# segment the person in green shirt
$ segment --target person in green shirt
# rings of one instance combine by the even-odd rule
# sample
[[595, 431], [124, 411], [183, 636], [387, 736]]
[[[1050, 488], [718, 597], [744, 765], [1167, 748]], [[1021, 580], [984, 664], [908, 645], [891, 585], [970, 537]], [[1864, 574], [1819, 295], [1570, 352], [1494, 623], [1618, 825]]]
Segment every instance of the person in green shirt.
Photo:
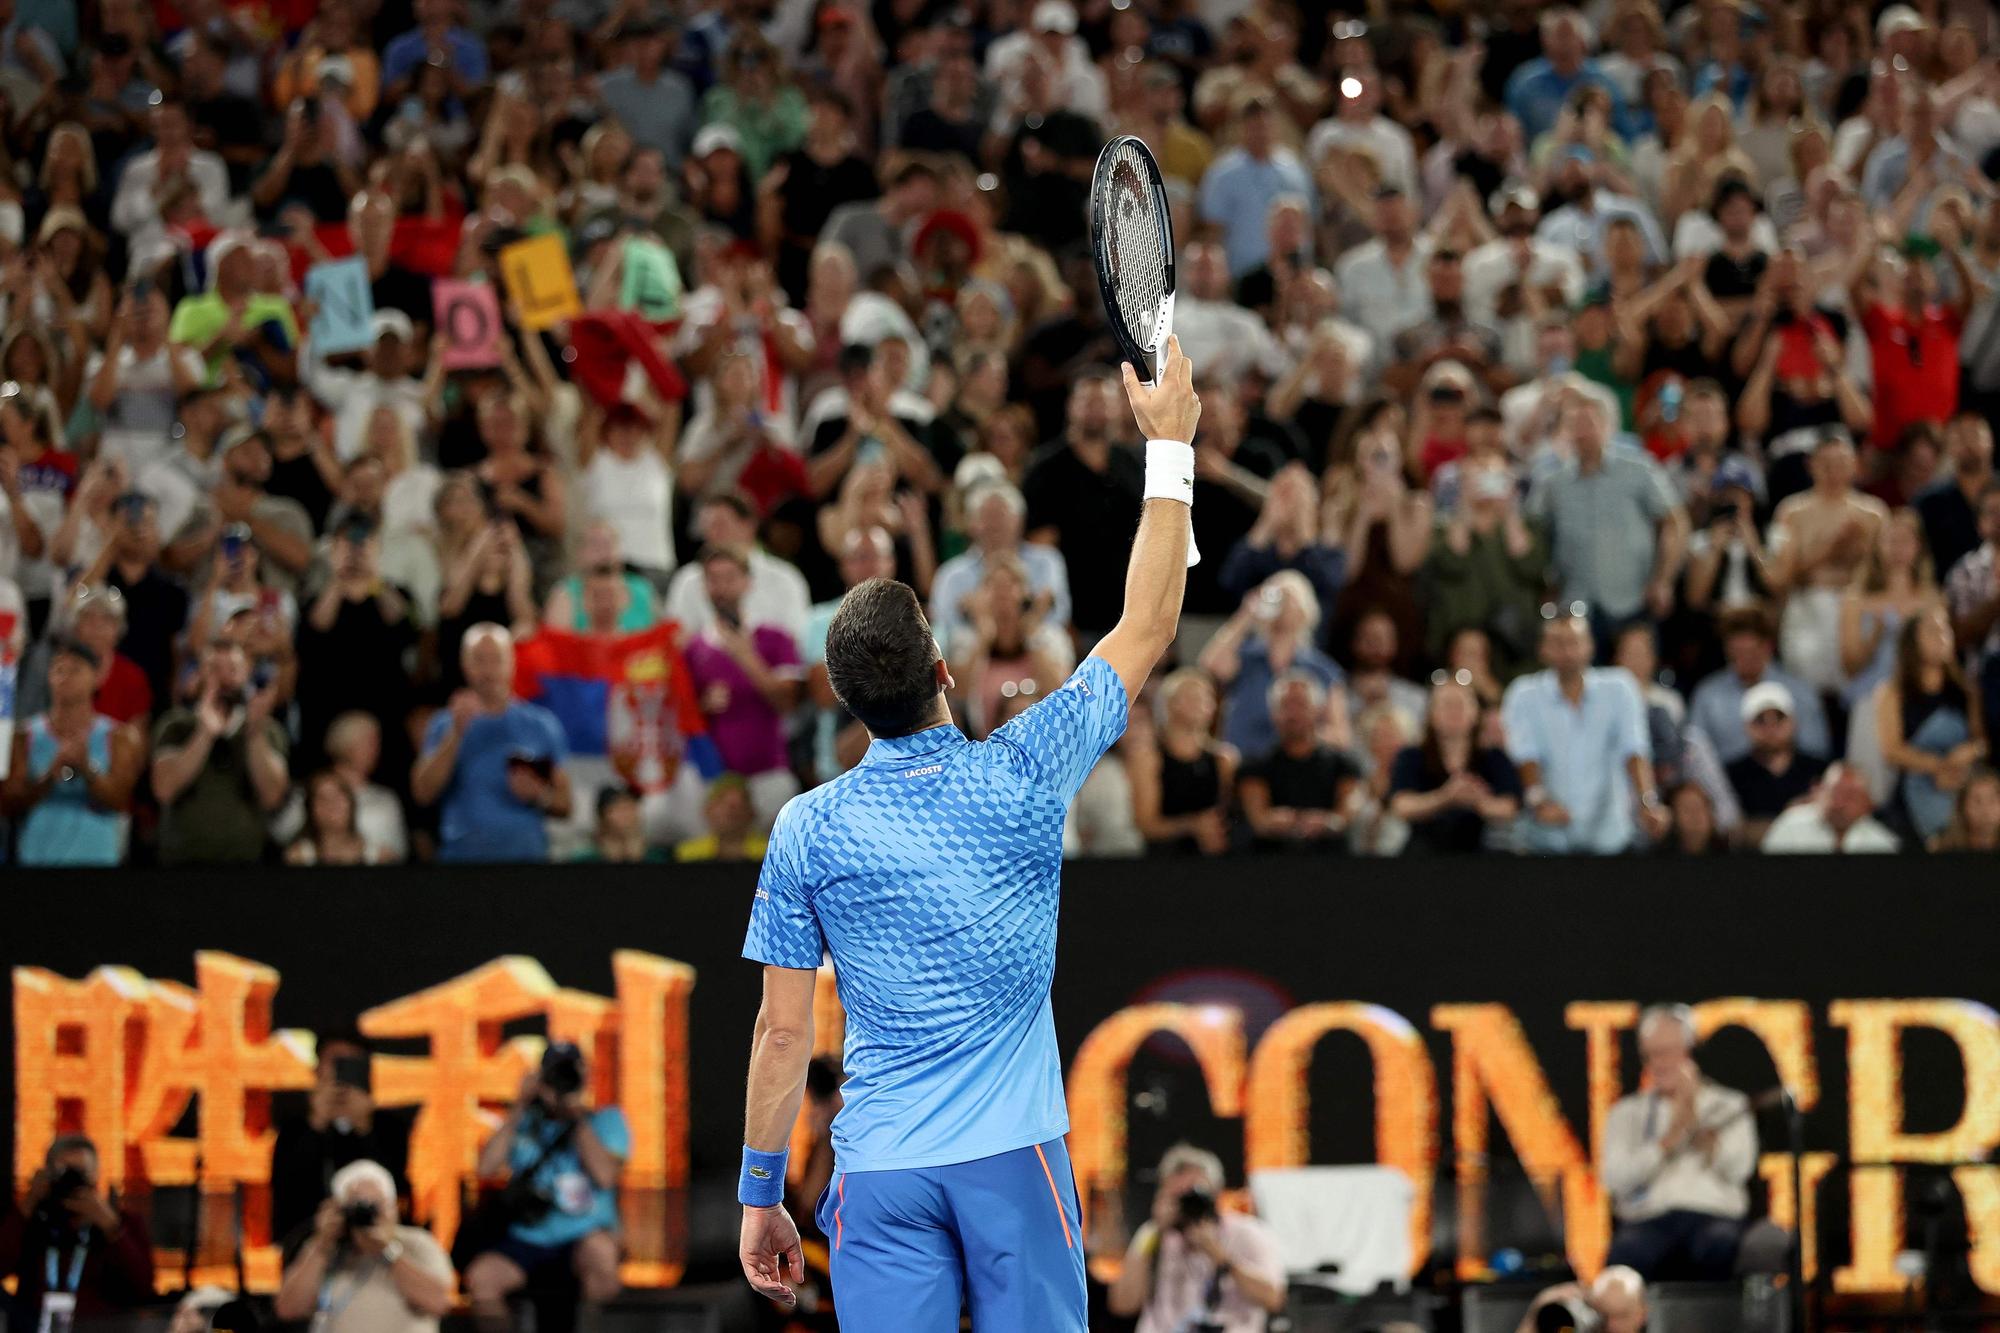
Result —
[[191, 347], [203, 357], [208, 385], [219, 385], [232, 358], [238, 358], [263, 382], [296, 378], [295, 353], [300, 335], [294, 314], [286, 299], [254, 290], [255, 256], [247, 234], [225, 232], [210, 245], [207, 254], [209, 283], [207, 291], [186, 297], [174, 309], [168, 332], [169, 343]]
[[740, 137], [740, 150], [753, 182], [761, 181], [775, 160], [803, 143], [807, 126], [807, 101], [798, 88], [783, 82], [781, 62], [774, 47], [753, 30], [738, 35], [730, 45], [723, 64], [724, 82], [705, 93], [701, 106], [703, 125], [722, 124], [732, 127]]

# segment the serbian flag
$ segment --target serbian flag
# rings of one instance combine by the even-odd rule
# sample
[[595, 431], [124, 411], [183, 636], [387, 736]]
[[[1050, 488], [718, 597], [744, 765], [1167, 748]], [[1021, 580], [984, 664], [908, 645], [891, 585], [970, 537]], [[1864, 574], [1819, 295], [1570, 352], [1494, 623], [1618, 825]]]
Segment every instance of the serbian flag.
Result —
[[607, 757], [644, 791], [657, 791], [672, 785], [684, 758], [707, 779], [722, 773], [723, 763], [711, 737], [677, 639], [678, 625], [669, 622], [629, 635], [588, 635], [544, 628], [516, 647], [516, 693], [554, 712], [563, 726], [571, 751], [580, 756]]

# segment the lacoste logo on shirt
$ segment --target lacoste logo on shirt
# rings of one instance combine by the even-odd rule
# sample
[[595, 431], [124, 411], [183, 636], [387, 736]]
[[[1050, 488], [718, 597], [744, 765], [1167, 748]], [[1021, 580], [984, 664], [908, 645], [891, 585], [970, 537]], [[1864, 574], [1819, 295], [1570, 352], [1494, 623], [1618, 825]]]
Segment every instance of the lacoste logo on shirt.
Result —
[[901, 776], [905, 778], [914, 778], [931, 775], [942, 772], [944, 767], [942, 764], [934, 764], [904, 771]]

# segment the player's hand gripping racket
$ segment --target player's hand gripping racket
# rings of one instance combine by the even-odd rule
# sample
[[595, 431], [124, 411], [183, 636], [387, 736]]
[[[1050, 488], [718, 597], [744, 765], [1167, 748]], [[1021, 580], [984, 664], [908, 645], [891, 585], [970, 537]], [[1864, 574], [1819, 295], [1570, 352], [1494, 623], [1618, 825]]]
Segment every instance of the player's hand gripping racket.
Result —
[[[1096, 163], [1090, 199], [1091, 232], [1097, 273], [1110, 327], [1122, 354], [1147, 384], [1158, 384], [1172, 327], [1175, 286], [1174, 244], [1169, 206], [1158, 164], [1147, 146], [1137, 137], [1121, 136], [1107, 144]], [[1193, 566], [1200, 558], [1190, 537], [1188, 564]]]

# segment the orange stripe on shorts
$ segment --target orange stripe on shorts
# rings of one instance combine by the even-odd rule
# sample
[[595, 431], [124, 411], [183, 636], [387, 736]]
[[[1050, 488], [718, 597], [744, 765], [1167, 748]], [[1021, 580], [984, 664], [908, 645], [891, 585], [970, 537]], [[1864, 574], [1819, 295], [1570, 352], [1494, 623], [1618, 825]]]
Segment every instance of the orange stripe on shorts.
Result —
[[1073, 1242], [1065, 1210], [1041, 1145], [1037, 1144], [1034, 1148], [1055, 1202], [1064, 1237], [1066, 1249], [1073, 1248]]
[[844, 1206], [844, 1174], [837, 1182], [836, 1186], [837, 1196], [835, 1249], [839, 1250], [844, 1229], [842, 1219], [841, 1210]]

